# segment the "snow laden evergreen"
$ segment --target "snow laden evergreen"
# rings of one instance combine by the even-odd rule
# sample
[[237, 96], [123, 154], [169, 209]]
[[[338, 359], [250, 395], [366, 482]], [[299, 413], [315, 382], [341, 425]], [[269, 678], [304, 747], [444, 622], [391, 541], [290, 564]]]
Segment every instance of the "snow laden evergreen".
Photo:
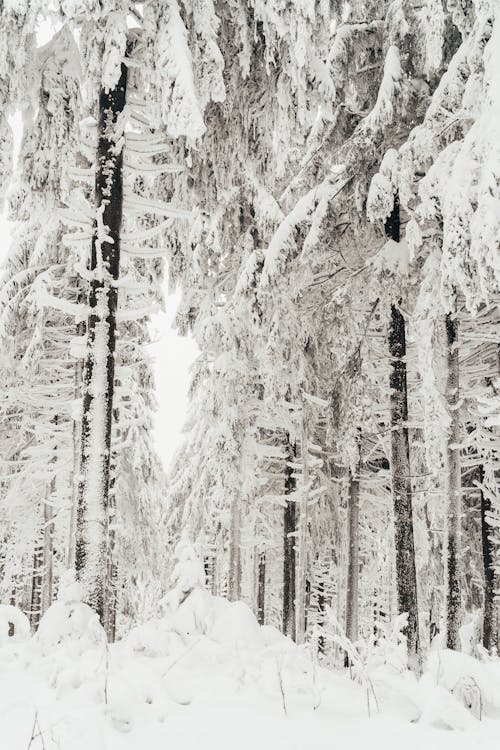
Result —
[[[101, 103], [112, 74], [116, 38], [109, 39], [110, 48], [102, 54], [97, 44], [85, 39], [97, 15], [65, 5], [65, 24], [46, 47], [32, 52], [40, 62], [41, 92], [33, 126], [26, 125], [22, 149], [20, 177], [11, 189], [12, 213], [18, 219], [4, 277], [2, 318], [9, 356], [3, 368], [9, 379], [4, 415], [4, 498], [2, 512], [13, 521], [14, 533], [6, 526], [2, 560], [4, 595], [32, 612], [33, 625], [50, 604], [63, 568], [76, 564], [86, 600], [98, 610], [109, 637], [114, 637], [118, 590], [120, 613], [128, 619], [149, 611], [163, 590], [158, 575], [164, 548], [151, 541], [151, 528], [159, 542], [162, 518], [163, 470], [153, 448], [151, 428], [155, 401], [148, 350], [148, 316], [161, 302], [162, 262], [138, 251], [137, 231], [151, 231], [145, 212], [152, 202], [151, 187], [157, 173], [141, 174], [163, 143], [145, 127], [136, 85], [140, 85], [140, 73], [131, 75], [130, 98], [116, 131], [107, 136], [131, 142], [119, 176], [127, 214], [124, 218], [125, 259], [115, 269], [112, 283], [102, 246], [109, 241], [109, 227], [93, 205], [100, 188], [105, 203], [110, 204], [106, 182], [93, 184], [100, 169], [106, 168], [108, 154], [101, 152], [105, 162], [97, 161], [96, 114], [101, 90]], [[112, 313], [117, 342], [113, 355], [114, 375], [104, 349], [109, 318], [101, 315], [107, 294], [113, 296]], [[98, 39], [109, 20], [104, 9], [101, 22], [92, 26]], [[154, 209], [172, 215], [188, 213], [156, 203]], [[106, 82], [101, 85], [93, 76], [101, 62]], [[101, 398], [108, 405], [108, 419], [103, 419]], [[89, 312], [93, 301], [100, 305], [94, 318]], [[96, 60], [82, 53], [89, 43]], [[72, 33], [80, 31], [78, 48]], [[109, 383], [108, 395], [98, 384]], [[95, 240], [93, 257], [90, 252], [92, 236]]]
[[67, 562], [69, 540], [65, 535], [71, 510], [74, 377], [74, 362], [70, 355], [69, 346], [73, 331], [73, 320], [65, 312], [46, 303], [64, 289], [69, 298], [76, 299], [79, 284], [66, 262], [57, 210], [66, 187], [64, 173], [76, 146], [75, 122], [78, 110], [78, 55], [71, 33], [64, 27], [48, 45], [36, 51], [38, 70], [37, 98], [33, 103], [36, 114], [30, 122], [26, 113], [24, 135], [21, 147], [19, 173], [12, 187], [9, 200], [13, 226], [13, 240], [2, 282], [2, 368], [7, 384], [2, 410], [4, 428], [7, 432], [2, 452], [4, 489], [3, 516], [7, 540], [3, 577], [4, 595], [26, 602], [34, 623], [51, 602], [55, 566], [64, 566]]
[[[332, 666], [346, 665], [369, 692], [368, 661], [397, 654], [397, 664], [419, 675], [440, 646], [486, 657], [498, 644], [499, 406], [498, 332], [500, 167], [498, 140], [500, 17], [494, 0], [350, 2], [145, 1], [111, 0], [102, 3], [66, 1], [51, 7], [54, 35], [46, 48], [34, 44], [46, 8], [32, 4], [2, 7], [2, 27], [17, 45], [1, 46], [0, 195], [7, 194], [16, 225], [0, 291], [2, 353], [2, 602], [22, 607], [36, 629], [41, 614], [65, 613], [74, 605], [101, 640], [158, 615], [189, 639], [212, 606], [253, 613], [264, 629], [251, 631], [257, 639], [272, 625]], [[175, 323], [180, 333], [193, 336], [201, 352], [193, 368], [184, 438], [166, 482], [152, 440], [155, 393], [148, 353], [150, 316], [162, 305], [163, 276], [182, 296]], [[25, 111], [20, 163], [12, 175], [12, 114]], [[78, 597], [74, 592], [65, 568], [77, 569]]]
[[[474, 128], [478, 113], [468, 116], [466, 107], [492, 108], [492, 47], [488, 46], [496, 9], [490, 4], [470, 4], [467, 11], [430, 2], [418, 10], [394, 1], [362, 17], [356, 4], [331, 18], [311, 13], [302, 28], [323, 29], [315, 42], [329, 89], [317, 82], [292, 93], [281, 88], [271, 112], [307, 114], [289, 139], [290, 149], [275, 146], [271, 162], [249, 94], [242, 98], [252, 129], [242, 132], [229, 110], [232, 86], [226, 85], [227, 138], [218, 137], [226, 123], [206, 121], [203, 179], [193, 179], [193, 191], [203, 208], [211, 206], [213, 183], [223, 186], [207, 218], [199, 217], [189, 256], [179, 264], [184, 292], [178, 323], [190, 325], [202, 351], [194, 376], [189, 435], [173, 469], [170, 496], [174, 538], [184, 519], [197, 517], [195, 535], [205, 528], [207, 571], [214, 591], [234, 591], [234, 575], [242, 577], [239, 591], [260, 616], [300, 638], [304, 591], [307, 598], [307, 632], [321, 643], [327, 603], [348, 619], [350, 635], [369, 637], [387, 619], [410, 610], [406, 633], [413, 669], [420, 670], [421, 653], [448, 619], [448, 644], [459, 648], [458, 631], [467, 610], [484, 605], [482, 585], [472, 593], [464, 580], [462, 532], [469, 534], [480, 496], [483, 518], [494, 519], [485, 500], [485, 481], [476, 479], [473, 441], [481, 420], [476, 416], [467, 424], [459, 417], [462, 401], [457, 391], [457, 334], [448, 292], [469, 296], [469, 311], [496, 309], [498, 284], [491, 258], [499, 253], [496, 235], [491, 233], [491, 250], [468, 250], [478, 239], [457, 201], [490, 183], [493, 196], [499, 179], [478, 177], [486, 159], [478, 157], [470, 188], [450, 191], [455, 141]], [[295, 86], [308, 80], [308, 56], [293, 55], [266, 71], [267, 80], [252, 76], [252, 86], [262, 85], [262, 96], [289, 75]], [[474, 526], [477, 537], [476, 553], [469, 559], [478, 577], [490, 581], [495, 551], [492, 528]], [[254, 11], [265, 59], [272, 55], [270, 15]], [[303, 9], [291, 24], [284, 10], [272, 16], [282, 46], [287, 44]], [[227, 461], [236, 468], [243, 455], [241, 434], [248, 436], [254, 457], [248, 475], [239, 467], [231, 484]], [[442, 497], [448, 498], [452, 553], [437, 530], [444, 521]], [[232, 57], [226, 62], [225, 77], [240, 75], [239, 91], [249, 84]], [[429, 236], [429, 217], [441, 200], [448, 206], [436, 219], [439, 235]], [[496, 476], [496, 436], [488, 434], [488, 469]], [[258, 525], [233, 518], [238, 505], [259, 516]], [[455, 234], [463, 226], [467, 256], [458, 260]], [[246, 408], [231, 399], [231, 377], [239, 384]], [[472, 396], [469, 373], [459, 372], [460, 392]], [[240, 173], [223, 182], [242, 154]], [[243, 174], [251, 172], [242, 197], [238, 186]], [[487, 365], [482, 388], [496, 379]], [[231, 161], [222, 157], [225, 143], [231, 146]], [[291, 74], [288, 59], [301, 68], [298, 75]], [[221, 478], [209, 465], [224, 466]], [[482, 270], [470, 265], [472, 251]], [[223, 221], [234, 205], [234, 221]], [[491, 387], [482, 404], [496, 397]], [[435, 300], [443, 299], [441, 318]], [[231, 554], [236, 540], [240, 554]]]

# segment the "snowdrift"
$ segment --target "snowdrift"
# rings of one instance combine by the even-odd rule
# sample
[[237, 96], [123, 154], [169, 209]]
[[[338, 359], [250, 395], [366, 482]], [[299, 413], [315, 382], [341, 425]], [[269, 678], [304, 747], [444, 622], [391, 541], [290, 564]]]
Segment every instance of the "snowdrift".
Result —
[[[230, 603], [199, 588], [188, 593], [178, 590], [164, 602], [165, 615], [135, 628], [117, 644], [108, 645], [94, 612], [80, 601], [78, 586], [68, 586], [45, 615], [35, 636], [30, 637], [23, 615], [7, 607], [0, 609], [0, 734], [2, 750], [125, 750], [140, 749], [206, 750], [247, 749], [300, 750], [311, 747], [352, 747], [391, 748], [404, 741], [406, 748], [473, 748], [495, 739], [500, 728], [500, 661], [491, 659], [483, 663], [469, 656], [443, 650], [432, 653], [425, 673], [419, 681], [402, 666], [398, 649], [386, 646], [351, 670], [338, 673], [321, 668], [308, 647], [298, 647], [272, 627], [260, 626], [243, 602]], [[19, 630], [13, 639], [6, 636], [13, 618]]]

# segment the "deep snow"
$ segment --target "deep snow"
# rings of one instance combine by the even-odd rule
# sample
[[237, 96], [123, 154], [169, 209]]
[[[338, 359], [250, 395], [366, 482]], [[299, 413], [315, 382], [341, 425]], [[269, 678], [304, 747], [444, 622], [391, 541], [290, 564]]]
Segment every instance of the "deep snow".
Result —
[[388, 640], [351, 674], [320, 668], [307, 646], [299, 648], [272, 627], [260, 627], [245, 603], [230, 603], [197, 588], [179, 605], [179, 591], [163, 603], [165, 616], [136, 628], [115, 645], [107, 646], [95, 614], [79, 600], [78, 587], [69, 585], [46, 614], [35, 637], [29, 637], [19, 612], [17, 637], [7, 638], [6, 629], [13, 612], [5, 606], [0, 613], [0, 743], [1, 750], [198, 750], [304, 750], [308, 748], [388, 748], [457, 750], [498, 746], [500, 707], [500, 660], [481, 662], [466, 655], [439, 650], [432, 653], [426, 671], [419, 682], [402, 667], [401, 648]]

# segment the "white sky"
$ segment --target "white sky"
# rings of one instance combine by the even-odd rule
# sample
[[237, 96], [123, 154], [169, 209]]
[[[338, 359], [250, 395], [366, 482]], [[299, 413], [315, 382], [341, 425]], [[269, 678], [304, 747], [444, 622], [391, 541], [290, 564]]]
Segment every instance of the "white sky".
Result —
[[155, 364], [154, 368], [157, 392], [158, 406], [155, 429], [157, 448], [166, 470], [173, 455], [182, 440], [181, 432], [186, 415], [188, 402], [187, 397], [189, 382], [189, 369], [198, 353], [198, 348], [191, 337], [180, 337], [171, 327], [179, 299], [179, 295], [172, 295], [166, 298], [166, 312], [153, 316], [152, 327], [156, 332], [157, 340], [151, 348]]

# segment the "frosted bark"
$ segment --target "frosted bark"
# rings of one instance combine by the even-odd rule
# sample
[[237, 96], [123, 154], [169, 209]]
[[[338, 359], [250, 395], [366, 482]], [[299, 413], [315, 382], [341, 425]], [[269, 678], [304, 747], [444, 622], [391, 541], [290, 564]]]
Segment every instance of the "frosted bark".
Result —
[[296, 590], [296, 623], [295, 627], [296, 631], [296, 642], [300, 644], [304, 643], [306, 628], [306, 605], [307, 583], [307, 515], [308, 505], [309, 471], [307, 443], [308, 445], [306, 425], [303, 426], [301, 441], [302, 465], [302, 485], [300, 493], [298, 530], [298, 556]]
[[96, 199], [97, 217], [92, 238], [91, 267], [93, 274], [89, 297], [90, 312], [87, 324], [87, 349], [83, 378], [83, 407], [81, 441], [81, 455], [77, 518], [76, 561], [77, 574], [83, 585], [85, 600], [99, 615], [101, 621], [105, 626], [105, 602], [114, 586], [107, 561], [107, 549], [109, 529], [109, 487], [115, 356], [116, 317], [118, 290], [113, 281], [119, 278], [120, 250], [120, 232], [123, 199], [121, 135], [118, 131], [118, 120], [124, 108], [127, 82], [127, 67], [122, 63], [120, 77], [114, 89], [101, 90], [99, 101], [99, 135], [96, 172]]
[[42, 519], [43, 525], [35, 544], [33, 559], [33, 566], [30, 611], [30, 621], [32, 629], [36, 632], [41, 618], [52, 603], [53, 589], [53, 533], [54, 515], [52, 506], [50, 502], [55, 493], [55, 476], [51, 482], [48, 496], [43, 504]]
[[295, 618], [296, 566], [295, 543], [296, 521], [296, 510], [295, 499], [290, 497], [296, 491], [296, 479], [294, 475], [293, 462], [296, 456], [295, 446], [290, 443], [290, 436], [286, 433], [286, 449], [285, 484], [285, 502], [283, 522], [283, 632], [295, 640]]
[[494, 562], [495, 556], [495, 546], [491, 536], [492, 531], [488, 519], [491, 512], [491, 501], [488, 495], [484, 491], [482, 487], [484, 480], [484, 468], [482, 464], [477, 468], [477, 476], [480, 487], [480, 501], [482, 544], [482, 551], [484, 574], [484, 595], [483, 618], [483, 631], [482, 638], [483, 646], [490, 652], [496, 644], [494, 616], [495, 612], [494, 602], [495, 584]]
[[[389, 349], [391, 361], [390, 377], [391, 451], [392, 496], [393, 494], [398, 614], [408, 613], [408, 621], [404, 632], [407, 639], [408, 662], [411, 669], [417, 672], [421, 671], [415, 553], [413, 525], [410, 450], [408, 427], [408, 404], [405, 319], [399, 309], [394, 303], [391, 307], [389, 335]], [[393, 210], [385, 225], [386, 234], [397, 243], [400, 239], [400, 228], [399, 205], [396, 198]]]
[[[110, 463], [110, 472], [108, 502], [108, 511], [107, 515], [108, 521], [106, 540], [106, 557], [105, 561], [106, 569], [105, 589], [103, 615], [103, 624], [109, 640], [114, 643], [116, 631], [117, 593], [117, 579], [118, 571], [116, 561], [116, 532], [115, 528], [116, 516], [116, 453], [113, 452]], [[118, 423], [118, 410], [114, 410], [113, 418], [115, 423]]]
[[359, 583], [359, 468], [359, 461], [356, 472], [349, 471], [348, 522], [348, 560], [346, 602], [346, 635], [351, 642], [356, 642], [359, 636], [358, 629]]
[[[53, 595], [53, 537], [54, 519], [53, 506], [48, 502], [44, 502], [44, 509], [43, 549], [43, 578], [41, 600], [41, 613], [44, 614], [52, 603]], [[54, 476], [51, 483], [51, 488], [50, 499], [54, 498], [55, 492], [56, 480]]]
[[461, 438], [459, 415], [459, 362], [458, 337], [458, 323], [455, 315], [449, 314], [446, 317], [447, 357], [447, 373], [446, 396], [451, 419], [448, 436], [446, 454], [447, 461], [446, 474], [448, 514], [447, 519], [446, 560], [447, 584], [447, 648], [460, 650], [459, 630], [461, 622], [460, 559], [461, 490], [460, 442]]
[[231, 504], [230, 513], [229, 563], [228, 582], [228, 597], [230, 601], [236, 601], [240, 599], [241, 591], [241, 516], [240, 503], [238, 498], [234, 496]]
[[257, 618], [260, 625], [265, 624], [265, 598], [266, 568], [266, 559], [265, 552], [263, 552], [259, 555], [258, 562], [257, 591]]
[[29, 613], [30, 619], [30, 623], [33, 631], [36, 631], [41, 617], [42, 597], [43, 575], [43, 545], [40, 539], [36, 543], [33, 559], [33, 566], [30, 611]]
[[[79, 491], [79, 485], [75, 476], [73, 482], [72, 502], [70, 516], [68, 542], [67, 559], [66, 563], [69, 570], [75, 568], [76, 557], [77, 514]], [[73, 466], [78, 468], [81, 448], [80, 443], [81, 432], [80, 425], [74, 421], [72, 435]], [[83, 374], [83, 370], [81, 360], [78, 360], [75, 365], [74, 376], [74, 398], [77, 399], [81, 393]], [[84, 324], [79, 323], [77, 327], [77, 334], [80, 340], [84, 332]]]

